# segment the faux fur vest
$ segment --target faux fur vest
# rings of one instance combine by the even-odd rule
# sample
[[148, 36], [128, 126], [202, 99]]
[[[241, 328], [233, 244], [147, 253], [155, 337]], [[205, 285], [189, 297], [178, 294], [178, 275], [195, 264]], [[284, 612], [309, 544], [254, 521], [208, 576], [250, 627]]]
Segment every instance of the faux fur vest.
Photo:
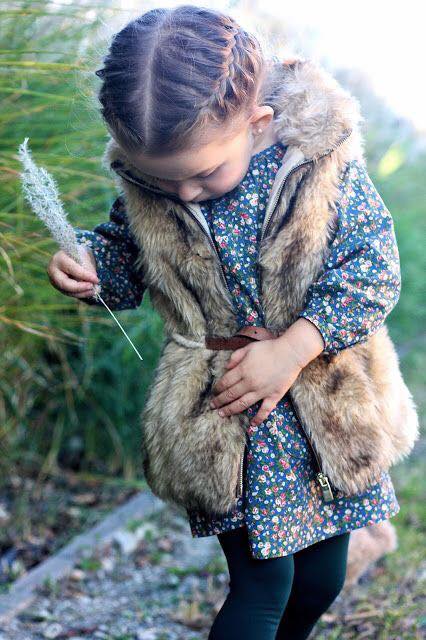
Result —
[[[103, 161], [116, 172], [119, 188], [124, 192], [130, 228], [140, 249], [137, 263], [154, 307], [164, 320], [165, 337], [159, 362], [142, 415], [146, 477], [153, 491], [163, 499], [184, 505], [219, 511], [231, 506], [228, 499], [220, 501], [220, 495], [229, 495], [229, 486], [221, 486], [235, 479], [248, 420], [242, 413], [228, 418], [226, 426], [209, 407], [211, 385], [223, 375], [230, 352], [209, 350], [202, 346], [205, 334], [232, 336], [239, 328], [218, 255], [199, 206], [164, 196], [155, 179], [137, 170], [113, 138], [109, 139]], [[276, 133], [287, 149], [270, 195], [259, 251], [261, 299], [267, 329], [282, 332], [294, 322], [302, 309], [309, 285], [316, 280], [328, 258], [330, 242], [336, 229], [336, 201], [339, 195], [339, 178], [348, 160], [363, 159], [359, 103], [315, 62], [300, 60], [290, 65], [275, 63], [271, 70], [270, 91], [263, 102], [274, 107]], [[413, 399], [401, 376], [397, 354], [384, 324], [373, 336], [334, 355], [320, 354], [304, 368], [290, 389], [300, 417], [315, 446], [323, 468], [334, 487], [349, 495], [366, 489], [384, 470], [410, 452], [418, 435], [418, 421]]]

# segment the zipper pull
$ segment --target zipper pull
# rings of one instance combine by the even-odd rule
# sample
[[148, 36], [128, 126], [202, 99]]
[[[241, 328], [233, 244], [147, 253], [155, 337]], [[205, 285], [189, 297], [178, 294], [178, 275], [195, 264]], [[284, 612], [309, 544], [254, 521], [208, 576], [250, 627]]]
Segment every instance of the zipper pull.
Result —
[[333, 494], [328, 477], [321, 472], [317, 472], [317, 478], [321, 488], [323, 496], [325, 502], [331, 502], [334, 498]]

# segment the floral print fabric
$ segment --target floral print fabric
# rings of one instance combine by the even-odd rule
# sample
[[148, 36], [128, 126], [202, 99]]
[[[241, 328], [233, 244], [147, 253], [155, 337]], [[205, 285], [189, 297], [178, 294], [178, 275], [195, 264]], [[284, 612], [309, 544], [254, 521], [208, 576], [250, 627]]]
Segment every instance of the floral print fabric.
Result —
[[[259, 559], [288, 555], [326, 538], [390, 518], [400, 510], [389, 473], [383, 473], [380, 481], [365, 492], [349, 498], [334, 490], [334, 501], [325, 504], [315, 476], [315, 467], [303, 432], [285, 394], [264, 422], [247, 430], [248, 441], [244, 478], [244, 491], [233, 510], [219, 517], [188, 510], [190, 530], [194, 537], [213, 535], [247, 525], [252, 556]], [[335, 353], [365, 339], [380, 327], [398, 300], [400, 289], [399, 258], [392, 218], [360, 161], [351, 161], [343, 172], [340, 181], [340, 197], [337, 203], [338, 225], [327, 262], [322, 273], [308, 290], [304, 308], [300, 315], [315, 324], [323, 336], [326, 353]], [[241, 324], [263, 325], [263, 317], [259, 299], [257, 261], [260, 232], [269, 195], [277, 171], [283, 160], [285, 146], [279, 142], [252, 156], [246, 176], [237, 187], [220, 198], [200, 203], [218, 248], [227, 281]], [[103, 292], [105, 285], [110, 305], [117, 309], [137, 307], [143, 297], [143, 284], [133, 265], [137, 249], [130, 236], [121, 197], [116, 199], [111, 211], [110, 221], [98, 225], [93, 231], [77, 230], [79, 238], [93, 249]], [[251, 418], [256, 414], [261, 401], [245, 410]]]
[[401, 284], [400, 262], [392, 217], [375, 188], [364, 166], [354, 160], [347, 168], [340, 183], [341, 197], [338, 207], [338, 227], [337, 234], [331, 246], [331, 252], [322, 275], [310, 286], [305, 308], [299, 316], [307, 318], [316, 325], [322, 334], [326, 344], [325, 353], [334, 354], [363, 340], [378, 329], [399, 299]]
[[[142, 274], [135, 268], [135, 261], [138, 254], [138, 248], [130, 233], [123, 197], [119, 196], [114, 201], [109, 214], [109, 221], [98, 224], [92, 231], [78, 228], [74, 228], [78, 241], [85, 246], [93, 251], [96, 263], [96, 268], [102, 291], [102, 297], [110, 308], [117, 310], [136, 308], [141, 304], [145, 287], [144, 287]], [[83, 298], [84, 302], [90, 305], [101, 304], [94, 298]]]

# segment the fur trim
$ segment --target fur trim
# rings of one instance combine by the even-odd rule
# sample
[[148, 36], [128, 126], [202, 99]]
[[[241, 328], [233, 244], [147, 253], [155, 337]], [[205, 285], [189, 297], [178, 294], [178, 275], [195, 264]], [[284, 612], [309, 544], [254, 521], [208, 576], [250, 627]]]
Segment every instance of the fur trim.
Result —
[[353, 154], [362, 155], [362, 144], [359, 127], [363, 121], [358, 100], [339, 85], [332, 75], [312, 60], [298, 61], [291, 65], [277, 65], [273, 67], [270, 81], [273, 98], [267, 101], [274, 109], [277, 135], [283, 144], [295, 146], [302, 150], [306, 158], [317, 159], [329, 150], [335, 148], [345, 131], [351, 129], [353, 133], [347, 144]]

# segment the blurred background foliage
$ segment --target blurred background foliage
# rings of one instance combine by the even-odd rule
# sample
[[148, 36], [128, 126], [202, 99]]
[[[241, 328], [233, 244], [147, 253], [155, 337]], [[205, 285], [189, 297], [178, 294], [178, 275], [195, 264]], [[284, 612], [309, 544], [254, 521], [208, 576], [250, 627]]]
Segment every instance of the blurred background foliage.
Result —
[[[75, 2], [67, 4], [34, 0], [11, 2], [0, 13], [1, 172], [0, 211], [0, 323], [3, 365], [0, 374], [0, 474], [19, 473], [29, 469], [41, 478], [63, 467], [95, 474], [133, 478], [141, 474], [139, 453], [140, 429], [138, 417], [160, 350], [163, 324], [153, 311], [147, 293], [139, 310], [118, 312], [121, 321], [145, 358], [142, 364], [104, 308], [94, 308], [62, 295], [49, 284], [45, 267], [57, 247], [23, 200], [19, 179], [18, 146], [27, 135], [34, 159], [55, 177], [72, 224], [89, 229], [106, 218], [117, 191], [112, 179], [100, 165], [107, 134], [97, 110], [96, 95], [99, 80], [94, 74], [107, 48], [118, 14], [122, 24], [133, 16], [112, 2]], [[405, 378], [424, 415], [424, 381], [425, 321], [424, 288], [425, 251], [421, 239], [425, 223], [426, 187], [425, 183], [426, 155], [424, 141], [410, 123], [392, 113], [377, 96], [362, 72], [335, 70], [334, 76], [360, 99], [365, 119], [366, 153], [370, 175], [394, 218], [401, 259], [403, 282], [401, 300], [386, 322], [400, 354]], [[277, 25], [265, 18], [264, 31], [276, 31]]]

